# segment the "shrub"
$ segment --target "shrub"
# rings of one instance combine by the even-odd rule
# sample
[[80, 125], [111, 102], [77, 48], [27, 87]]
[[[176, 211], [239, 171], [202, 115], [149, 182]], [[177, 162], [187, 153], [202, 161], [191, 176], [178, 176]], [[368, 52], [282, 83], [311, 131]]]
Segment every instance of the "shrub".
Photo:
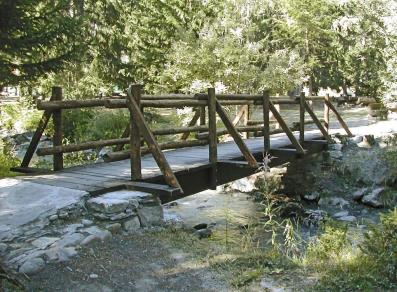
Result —
[[20, 162], [12, 153], [7, 145], [3, 145], [5, 144], [0, 140], [0, 178], [11, 177], [13, 177], [17, 175], [17, 174], [9, 170], [12, 166], [13, 167], [19, 166]]

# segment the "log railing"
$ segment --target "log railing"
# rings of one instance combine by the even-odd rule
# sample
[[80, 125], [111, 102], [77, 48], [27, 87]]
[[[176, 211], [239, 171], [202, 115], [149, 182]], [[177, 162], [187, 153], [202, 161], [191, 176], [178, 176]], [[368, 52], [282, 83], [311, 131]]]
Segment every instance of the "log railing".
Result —
[[[349, 136], [353, 135], [328, 97], [323, 98], [317, 97], [307, 97], [303, 94], [295, 99], [287, 97], [271, 97], [268, 90], [260, 94], [215, 94], [214, 88], [209, 88], [207, 93], [191, 95], [176, 94], [160, 95], [148, 95], [142, 94], [142, 87], [138, 85], [131, 85], [127, 91], [127, 96], [101, 98], [85, 100], [62, 100], [62, 89], [58, 87], [53, 88], [51, 100], [38, 102], [37, 108], [45, 111], [18, 171], [31, 172], [29, 165], [35, 150], [38, 156], [54, 155], [53, 170], [55, 171], [63, 169], [63, 154], [73, 152], [110, 146], [116, 146], [115, 151], [104, 156], [105, 162], [131, 159], [131, 180], [142, 180], [141, 155], [151, 153], [169, 185], [180, 188], [179, 183], [162, 151], [166, 149], [173, 149], [196, 146], [209, 145], [209, 163], [212, 167], [211, 185], [214, 189], [217, 185], [216, 178], [217, 151], [218, 137], [226, 134], [232, 137], [250, 167], [258, 167], [258, 163], [240, 135], [245, 132], [247, 138], [251, 132], [257, 137], [263, 135], [263, 153], [267, 152], [271, 149], [270, 136], [277, 133], [285, 133], [298, 154], [304, 154], [305, 124], [314, 123], [328, 142], [333, 142], [328, 132], [330, 111], [334, 112], [338, 120]], [[63, 131], [62, 111], [66, 109], [77, 109], [90, 107], [99, 107], [111, 109], [128, 108], [130, 115], [128, 126], [120, 138], [79, 143], [66, 145], [62, 145]], [[186, 127], [173, 127], [158, 129], [150, 129], [144, 117], [143, 110], [148, 107], [155, 108], [174, 108], [193, 107], [195, 114]], [[280, 105], [298, 105], [300, 114], [299, 122], [295, 122], [291, 129], [280, 114]], [[42, 135], [52, 115], [54, 125], [53, 147], [36, 149]], [[324, 119], [318, 119], [307, 100], [324, 100]], [[180, 140], [163, 143], [158, 143], [156, 136], [182, 134]], [[223, 107], [233, 105], [242, 105], [234, 119], [231, 119]], [[252, 106], [262, 106], [262, 120], [251, 120]], [[217, 115], [223, 124], [222, 128], [217, 127]], [[293, 131], [299, 130], [299, 139], [295, 138]], [[277, 129], [271, 129], [270, 124], [277, 124]], [[305, 120], [306, 111], [312, 120]], [[196, 133], [193, 140], [188, 140], [192, 133]], [[123, 150], [124, 146], [129, 144], [129, 150]], [[143, 141], [148, 145], [143, 147]]]

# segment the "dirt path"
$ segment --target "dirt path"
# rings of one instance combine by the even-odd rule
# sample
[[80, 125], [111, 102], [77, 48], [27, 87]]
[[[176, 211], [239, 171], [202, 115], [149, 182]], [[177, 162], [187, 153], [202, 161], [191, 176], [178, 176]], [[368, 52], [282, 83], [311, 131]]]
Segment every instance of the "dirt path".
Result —
[[193, 259], [192, 255], [183, 252], [170, 246], [168, 242], [153, 234], [136, 234], [138, 235], [125, 236], [119, 235], [104, 244], [95, 244], [81, 250], [79, 257], [68, 262], [48, 265], [45, 270], [26, 281], [28, 291], [134, 291], [229, 291], [227, 282], [206, 266]]

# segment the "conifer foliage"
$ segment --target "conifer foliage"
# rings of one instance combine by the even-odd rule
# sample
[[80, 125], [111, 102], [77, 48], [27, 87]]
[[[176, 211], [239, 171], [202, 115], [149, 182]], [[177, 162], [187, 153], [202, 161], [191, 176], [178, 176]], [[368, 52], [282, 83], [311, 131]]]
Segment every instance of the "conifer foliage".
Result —
[[82, 37], [84, 33], [82, 25], [82, 19], [76, 12], [73, 4], [68, 0], [0, 0], [0, 86], [17, 84], [19, 82], [32, 80], [37, 78], [47, 72], [55, 72], [60, 70], [67, 61], [74, 60], [82, 47]]

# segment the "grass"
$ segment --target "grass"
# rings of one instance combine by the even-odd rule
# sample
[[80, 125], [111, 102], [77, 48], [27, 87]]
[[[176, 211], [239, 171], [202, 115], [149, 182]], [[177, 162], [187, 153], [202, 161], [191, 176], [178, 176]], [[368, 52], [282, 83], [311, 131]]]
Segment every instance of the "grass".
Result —
[[324, 233], [313, 242], [309, 244], [307, 252], [300, 264], [310, 271], [319, 273], [319, 282], [310, 290], [314, 291], [395, 291], [397, 287], [397, 209], [381, 216], [381, 224], [376, 226], [372, 225], [369, 232], [365, 233], [364, 238], [357, 246], [348, 238], [348, 232], [345, 226], [326, 226]]

